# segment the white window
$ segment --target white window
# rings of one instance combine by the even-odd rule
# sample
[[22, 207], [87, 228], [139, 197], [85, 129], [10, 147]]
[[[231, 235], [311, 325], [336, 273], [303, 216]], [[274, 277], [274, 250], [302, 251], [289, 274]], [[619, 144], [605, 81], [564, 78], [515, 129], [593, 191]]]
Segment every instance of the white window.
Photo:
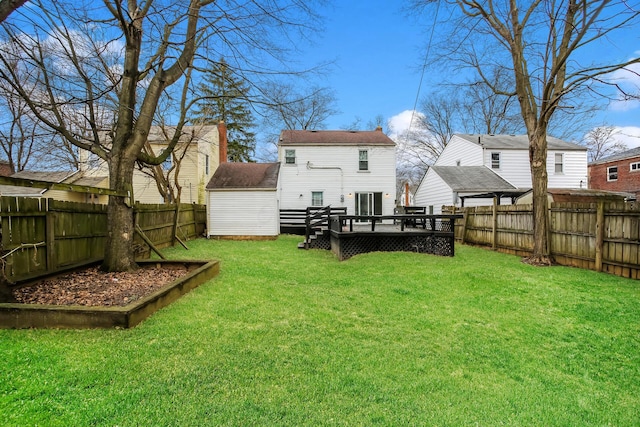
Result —
[[500, 152], [492, 152], [491, 155], [491, 168], [494, 169], [500, 169]]
[[618, 168], [617, 166], [607, 167], [607, 181], [617, 181], [618, 177]]
[[295, 164], [296, 162], [296, 156], [295, 149], [286, 149], [285, 152], [285, 164]]
[[321, 191], [313, 191], [311, 197], [312, 202], [312, 206], [323, 206], [323, 192]]
[[635, 163], [630, 163], [630, 171], [639, 171], [640, 169], [640, 162], [633, 162]]
[[165, 171], [167, 171], [171, 169], [173, 164], [172, 154], [170, 154], [167, 158], [162, 164], [162, 169]]
[[368, 151], [366, 150], [359, 150], [359, 170], [362, 171], [367, 171], [369, 170], [368, 165]]
[[563, 153], [556, 153], [555, 156], [555, 173], [557, 174], [561, 174], [564, 172], [563, 165]]

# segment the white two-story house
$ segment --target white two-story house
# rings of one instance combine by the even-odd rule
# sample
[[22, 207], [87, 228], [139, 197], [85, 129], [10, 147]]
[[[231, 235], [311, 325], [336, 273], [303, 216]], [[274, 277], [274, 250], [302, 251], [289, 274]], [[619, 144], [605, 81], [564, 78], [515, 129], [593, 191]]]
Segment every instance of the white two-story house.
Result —
[[346, 207], [349, 215], [393, 215], [395, 203], [396, 156], [395, 143], [379, 129], [371, 131], [325, 130], [286, 130], [281, 133], [278, 145], [278, 160], [281, 164], [280, 177], [280, 209], [302, 209], [314, 206]]
[[[415, 205], [428, 207], [428, 212], [439, 214], [443, 205], [466, 206], [474, 206], [492, 204], [491, 199], [497, 196], [500, 203], [512, 203], [515, 197], [531, 189], [532, 185], [529, 158], [529, 143], [527, 135], [499, 135], [455, 134], [447, 145], [433, 166], [428, 169], [415, 193]], [[552, 137], [547, 137], [548, 149], [547, 162], [548, 188], [587, 188], [587, 148]]]

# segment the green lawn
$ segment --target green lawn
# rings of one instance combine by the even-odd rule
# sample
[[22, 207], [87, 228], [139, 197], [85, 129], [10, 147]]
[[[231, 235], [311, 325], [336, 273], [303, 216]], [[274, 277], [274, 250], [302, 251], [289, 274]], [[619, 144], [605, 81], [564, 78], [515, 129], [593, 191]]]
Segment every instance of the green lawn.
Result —
[[122, 426], [287, 425], [582, 426], [628, 426], [640, 424], [640, 282], [566, 267], [536, 268], [521, 263], [519, 258], [458, 245], [455, 259], [410, 253], [371, 253], [340, 262], [329, 252], [297, 250], [298, 237], [284, 236], [276, 241], [244, 242], [198, 240], [190, 243], [190, 252], [180, 247], [165, 251], [170, 258], [221, 258], [221, 274], [131, 330], [0, 330], [0, 426]]

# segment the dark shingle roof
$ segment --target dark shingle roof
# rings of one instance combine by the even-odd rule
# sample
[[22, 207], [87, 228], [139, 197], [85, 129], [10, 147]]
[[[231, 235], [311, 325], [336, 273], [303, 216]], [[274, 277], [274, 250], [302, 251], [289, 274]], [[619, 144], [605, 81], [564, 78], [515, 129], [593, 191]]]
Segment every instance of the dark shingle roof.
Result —
[[431, 169], [441, 177], [454, 191], [461, 192], [482, 192], [511, 191], [517, 188], [485, 166], [432, 166]]
[[209, 190], [236, 189], [273, 189], [277, 188], [277, 184], [279, 171], [279, 163], [221, 163], [217, 169], [206, 187]]
[[595, 164], [599, 164], [622, 160], [636, 157], [640, 157], [640, 147], [636, 147], [619, 153], [614, 154], [590, 163], [591, 165]]
[[[457, 134], [455, 135], [466, 140], [480, 145], [485, 148], [494, 149], [528, 149], [529, 145], [528, 135], [502, 135], [480, 134]], [[560, 150], [567, 151], [571, 150], [586, 151], [586, 147], [573, 143], [567, 142], [551, 136], [547, 136], [547, 144], [549, 150]]]
[[279, 145], [365, 145], [388, 146], [395, 146], [394, 142], [380, 130], [370, 131], [327, 130], [285, 130], [280, 133]]

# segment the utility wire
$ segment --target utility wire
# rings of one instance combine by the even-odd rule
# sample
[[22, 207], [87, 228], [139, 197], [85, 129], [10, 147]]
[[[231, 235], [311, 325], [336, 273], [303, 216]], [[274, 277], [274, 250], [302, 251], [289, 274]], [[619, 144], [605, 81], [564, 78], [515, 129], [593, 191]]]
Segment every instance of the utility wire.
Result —
[[415, 116], [417, 105], [419, 98], [424, 78], [426, 67], [430, 52], [435, 31], [439, 10], [440, 3], [438, 0], [437, 4], [431, 33], [429, 39], [426, 52], [418, 87], [413, 107], [410, 121], [405, 138], [406, 139], [410, 133], [413, 123]]

